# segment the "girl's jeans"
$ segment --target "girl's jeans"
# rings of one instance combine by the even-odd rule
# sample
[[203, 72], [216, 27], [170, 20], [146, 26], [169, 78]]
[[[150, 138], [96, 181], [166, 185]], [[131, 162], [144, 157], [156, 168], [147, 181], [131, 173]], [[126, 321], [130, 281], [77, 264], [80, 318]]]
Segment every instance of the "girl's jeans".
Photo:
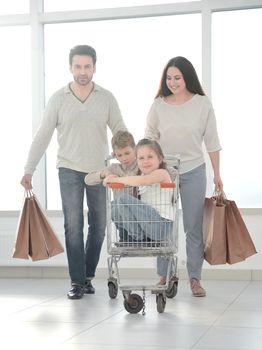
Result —
[[173, 222], [160, 216], [160, 214], [151, 206], [144, 203], [140, 200], [127, 193], [125, 193], [116, 198], [112, 203], [111, 212], [111, 216], [116, 226], [120, 231], [123, 230], [127, 231], [129, 236], [136, 241], [140, 241], [148, 239], [155, 241], [167, 240], [170, 235], [172, 231]]
[[[106, 220], [106, 190], [101, 184], [92, 186], [86, 185], [84, 181], [86, 173], [81, 172], [65, 168], [59, 168], [59, 174], [60, 188], [64, 218], [65, 239], [70, 278], [73, 285], [84, 285], [86, 280], [94, 277], [100, 254], [105, 234]], [[84, 245], [84, 235], [83, 231], [84, 223], [83, 207], [84, 193], [86, 193], [86, 197], [88, 209], [88, 233], [86, 242]]]

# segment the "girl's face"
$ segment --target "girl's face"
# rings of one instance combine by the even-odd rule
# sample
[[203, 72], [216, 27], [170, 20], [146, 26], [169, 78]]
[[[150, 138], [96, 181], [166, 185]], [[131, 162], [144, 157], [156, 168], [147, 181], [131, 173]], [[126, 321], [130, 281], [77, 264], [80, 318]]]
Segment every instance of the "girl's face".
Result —
[[138, 167], [143, 174], [148, 174], [157, 169], [159, 169], [160, 163], [162, 162], [162, 158], [160, 158], [157, 154], [150, 146], [144, 145], [145, 146], [140, 146], [137, 150], [137, 161]]
[[178, 68], [174, 67], [169, 67], [167, 70], [166, 81], [166, 85], [173, 95], [177, 95], [181, 93], [183, 93], [187, 91], [185, 82], [183, 76], [181, 72]]

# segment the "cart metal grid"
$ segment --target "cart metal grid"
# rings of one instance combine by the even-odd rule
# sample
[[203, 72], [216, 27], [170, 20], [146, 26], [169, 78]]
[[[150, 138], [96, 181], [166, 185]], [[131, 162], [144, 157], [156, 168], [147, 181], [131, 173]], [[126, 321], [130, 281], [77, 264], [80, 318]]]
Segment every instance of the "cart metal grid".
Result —
[[[179, 157], [166, 156], [165, 159], [169, 167], [176, 168], [176, 174], [172, 183], [135, 187], [124, 186], [121, 184], [112, 183], [107, 185], [107, 237], [108, 267], [109, 276], [108, 281], [108, 288], [109, 296], [113, 299], [117, 297], [119, 288], [121, 290], [124, 298], [124, 306], [127, 311], [131, 313], [137, 313], [141, 311], [145, 315], [145, 291], [151, 291], [156, 297], [157, 311], [160, 313], [164, 312], [166, 302], [166, 298], [173, 298], [177, 293], [178, 282], [177, 269], [178, 235], [178, 229], [179, 177], [178, 173], [179, 165]], [[121, 284], [118, 263], [121, 258], [145, 257], [151, 257], [158, 256], [165, 257], [168, 261], [168, 266], [166, 278], [166, 284], [162, 285], [158, 284], [154, 285], [125, 285]], [[151, 187], [150, 198], [143, 194], [149, 191], [147, 187]], [[142, 291], [142, 297], [132, 291]], [[154, 207], [153, 212], [149, 207], [149, 202]]]

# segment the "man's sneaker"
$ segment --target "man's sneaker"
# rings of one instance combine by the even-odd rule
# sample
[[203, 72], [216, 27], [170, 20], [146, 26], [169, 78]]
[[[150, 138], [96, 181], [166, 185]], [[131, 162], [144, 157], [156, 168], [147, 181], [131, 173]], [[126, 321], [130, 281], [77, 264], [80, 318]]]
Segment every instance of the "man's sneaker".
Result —
[[204, 297], [206, 296], [206, 292], [205, 290], [201, 285], [199, 280], [194, 278], [193, 277], [190, 281], [190, 285], [193, 296], [198, 297]]
[[95, 289], [92, 284], [91, 281], [92, 280], [87, 280], [85, 283], [84, 289], [84, 293], [87, 294], [93, 294], [95, 293]]
[[84, 293], [84, 287], [80, 285], [72, 285], [71, 289], [68, 291], [67, 296], [70, 299], [81, 299], [83, 297]]

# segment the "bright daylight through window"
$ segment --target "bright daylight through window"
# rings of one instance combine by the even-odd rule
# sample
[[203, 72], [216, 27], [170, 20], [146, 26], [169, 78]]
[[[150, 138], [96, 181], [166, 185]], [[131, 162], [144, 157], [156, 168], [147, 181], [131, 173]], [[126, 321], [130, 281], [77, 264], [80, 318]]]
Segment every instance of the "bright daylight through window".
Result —
[[[0, 145], [2, 166], [0, 188], [0, 211], [20, 210], [24, 192], [20, 184], [29, 147], [32, 140], [32, 128], [35, 131], [41, 116], [32, 114], [32, 108], [39, 105], [36, 101], [32, 101], [32, 87], [31, 76], [33, 68], [42, 66], [40, 57], [44, 56], [45, 92], [41, 82], [33, 92], [42, 102], [47, 101], [54, 92], [73, 79], [69, 71], [68, 55], [71, 48], [79, 44], [89, 44], [97, 50], [97, 71], [94, 77], [95, 82], [113, 92], [119, 103], [125, 122], [137, 141], [143, 137], [147, 114], [158, 88], [163, 68], [169, 58], [180, 55], [187, 57], [194, 65], [200, 78], [203, 76], [211, 81], [211, 100], [215, 110], [222, 149], [221, 154], [221, 174], [227, 196], [234, 199], [240, 208], [262, 208], [262, 191], [260, 151], [262, 147], [260, 132], [262, 128], [260, 88], [262, 52], [260, 43], [262, 30], [262, 8], [247, 9], [248, 1], [237, 2], [240, 8], [242, 3], [245, 9], [239, 10], [212, 12], [212, 6], [219, 6], [219, 1], [191, 1], [184, 6], [187, 12], [199, 5], [199, 12], [140, 18], [95, 20], [78, 22], [76, 18], [71, 23], [68, 16], [73, 10], [100, 9], [100, 15], [103, 7], [120, 7], [133, 6], [163, 4], [176, 4], [173, 8], [182, 8], [186, 0], [62, 0], [43, 0], [45, 13], [41, 15], [40, 25], [30, 21], [29, 10], [38, 11], [36, 4], [41, 5], [41, 1], [36, 3], [29, 0], [0, 1], [0, 39], [3, 44], [0, 59], [1, 83], [1, 114]], [[57, 142], [55, 134], [47, 151], [46, 169], [44, 162], [36, 172], [36, 176], [41, 175], [36, 190], [40, 192], [43, 198], [47, 197], [47, 208], [53, 210], [61, 210], [61, 203], [56, 165]], [[211, 55], [209, 55], [209, 33], [201, 31], [204, 27], [208, 29], [209, 13], [205, 12], [201, 13], [204, 4], [211, 6]], [[44, 53], [38, 47], [36, 51], [32, 32], [40, 43], [41, 32], [37, 30], [44, 25]], [[202, 64], [211, 61], [211, 78], [208, 65]], [[64, 22], [65, 14], [58, 11], [68, 11]], [[46, 183], [44, 176], [46, 170]], [[203, 58], [203, 52], [207, 52]]]
[[[87, 43], [96, 49], [98, 57], [97, 64], [97, 71], [94, 77], [96, 83], [112, 91], [117, 99], [127, 126], [134, 135], [137, 141], [143, 137], [146, 123], [146, 117], [159, 85], [162, 70], [169, 58], [178, 55], [189, 57], [194, 64], [201, 78], [201, 17], [198, 13], [193, 15], [187, 15], [147, 18], [112, 21], [104, 21], [84, 23], [45, 25], [46, 79], [46, 93], [47, 97], [62, 86], [68, 83], [72, 78], [69, 73], [68, 60], [68, 54], [71, 47], [78, 43]], [[55, 140], [47, 153], [47, 189], [49, 210], [60, 208], [61, 204], [57, 174], [55, 167], [56, 145]], [[176, 45], [167, 45], [163, 38], [166, 33], [170, 33], [175, 27], [182, 32], [176, 39]], [[105, 40], [105, 32], [108, 38], [114, 38], [114, 40]], [[57, 42], [59, 42], [59, 51], [57, 51]], [[195, 31], [190, 30], [192, 25]]]

